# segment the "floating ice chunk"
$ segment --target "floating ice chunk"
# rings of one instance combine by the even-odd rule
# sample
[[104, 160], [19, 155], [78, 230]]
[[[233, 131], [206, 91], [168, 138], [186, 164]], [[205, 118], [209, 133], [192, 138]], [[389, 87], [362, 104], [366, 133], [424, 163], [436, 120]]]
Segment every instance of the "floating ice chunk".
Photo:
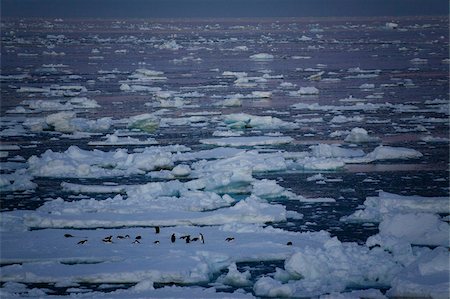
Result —
[[375, 84], [367, 83], [365, 83], [361, 85], [358, 87], [361, 89], [373, 89], [375, 88]]
[[181, 164], [173, 168], [172, 171], [173, 175], [177, 177], [182, 177], [187, 176], [191, 173], [191, 169], [190, 169], [189, 165], [185, 165]]
[[119, 136], [115, 133], [116, 134], [107, 134], [104, 141], [91, 141], [87, 144], [89, 145], [96, 146], [109, 146], [130, 145], [154, 145], [159, 143], [153, 138], [148, 138], [145, 140], [140, 140], [136, 138], [133, 138], [129, 136], [123, 137]]
[[252, 185], [253, 189], [252, 194], [253, 194], [261, 198], [268, 198], [266, 199], [273, 198], [285, 197], [290, 198], [296, 195], [290, 192], [285, 190], [285, 188], [279, 185], [276, 181], [272, 180], [262, 179], [264, 180], [258, 180], [253, 182]]
[[242, 101], [237, 97], [233, 98], [229, 98], [224, 100], [217, 103], [217, 105], [227, 107], [238, 107], [242, 106]]
[[263, 53], [259, 53], [250, 56], [250, 59], [258, 61], [262, 61], [271, 60], [275, 57], [271, 54]]
[[385, 160], [409, 159], [419, 158], [423, 156], [419, 151], [413, 149], [401, 147], [393, 147], [380, 145], [367, 155], [366, 158], [368, 161]]
[[411, 59], [410, 62], [413, 64], [426, 64], [428, 63], [428, 59], [420, 58], [413, 58], [415, 59]]
[[[65, 102], [56, 100], [26, 100], [21, 103], [28, 105], [30, 109], [41, 111], [63, 110], [84, 109], [91, 109], [100, 107], [96, 101], [89, 99], [85, 97], [75, 97]], [[23, 111], [22, 113], [29, 112], [27, 111]]]
[[226, 125], [230, 128], [235, 129], [247, 128], [270, 129], [286, 128], [287, 129], [292, 128], [296, 128], [299, 126], [294, 123], [284, 121], [278, 118], [271, 116], [258, 116], [242, 113], [236, 114], [231, 114], [224, 116], [224, 121]]
[[293, 279], [301, 279], [297, 281], [290, 281], [287, 285], [295, 290], [294, 296], [299, 297], [309, 297], [331, 292], [341, 292], [350, 286], [363, 286], [388, 285], [395, 275], [401, 270], [401, 266], [394, 261], [390, 254], [380, 249], [374, 249], [370, 250], [366, 247], [358, 245], [354, 243], [342, 243], [335, 238], [332, 238], [324, 243], [323, 247], [315, 248], [306, 246], [300, 248], [289, 258], [285, 262], [285, 269], [290, 274]]
[[364, 209], [355, 211], [352, 215], [344, 217], [340, 220], [345, 221], [367, 221], [380, 222], [385, 214], [406, 213], [422, 212], [427, 213], [448, 213], [448, 197], [434, 197], [412, 196], [404, 196], [380, 191], [377, 197], [367, 197], [364, 203]]
[[280, 87], [286, 89], [295, 88], [296, 84], [294, 84], [290, 82], [282, 82], [280, 85]]
[[396, 29], [398, 28], [398, 24], [393, 22], [387, 22], [385, 25], [386, 29]]
[[250, 136], [248, 137], [234, 137], [218, 138], [204, 139], [200, 140], [200, 143], [219, 146], [248, 146], [269, 145], [275, 145], [291, 143], [294, 139], [290, 137], [282, 137], [260, 136]]
[[102, 177], [119, 176], [135, 174], [141, 174], [156, 169], [169, 168], [173, 167], [172, 155], [170, 151], [166, 151], [164, 147], [158, 148], [147, 148], [141, 153], [128, 154], [126, 150], [120, 149], [109, 152], [105, 152], [97, 150], [91, 151], [82, 150], [76, 146], [71, 146], [69, 149], [61, 153], [48, 150], [39, 157], [35, 156], [30, 157], [28, 161], [30, 171], [33, 175], [45, 177]]
[[301, 41], [310, 41], [313, 39], [309, 37], [308, 37], [304, 35], [303, 35], [298, 39]]
[[225, 276], [221, 277], [219, 277], [218, 282], [220, 282], [224, 284], [236, 287], [242, 287], [249, 286], [252, 284], [250, 280], [251, 276], [250, 271], [246, 271], [242, 273], [237, 270], [237, 267], [235, 263], [232, 263], [228, 268], [228, 272]]
[[307, 157], [300, 159], [296, 160], [296, 164], [301, 167], [305, 169], [312, 170], [324, 171], [327, 170], [335, 170], [341, 168], [345, 166], [345, 162], [340, 159], [331, 159], [319, 157]]
[[67, 55], [63, 52], [59, 52], [59, 53], [55, 51], [47, 52], [49, 51], [43, 51], [42, 55], [43, 53], [43, 55], [54, 56], [64, 56]]
[[317, 88], [313, 87], [302, 87], [297, 91], [293, 91], [289, 93], [292, 96], [302, 96], [317, 95], [319, 94], [319, 90]]
[[228, 71], [224, 71], [222, 74], [222, 76], [231, 77], [241, 78], [242, 77], [247, 77], [248, 74], [245, 72], [238, 72]]
[[139, 85], [135, 84], [131, 85], [127, 84], [122, 84], [120, 85], [120, 89], [121, 91], [132, 92], [148, 92], [152, 93], [153, 92], [157, 92], [161, 90], [161, 88], [160, 87], [156, 87], [143, 85]]
[[283, 284], [280, 282], [270, 277], [264, 276], [255, 282], [253, 290], [257, 296], [266, 297], [272, 297], [279, 298], [288, 297], [292, 297], [294, 293], [295, 288], [287, 284]]
[[252, 91], [252, 96], [256, 98], [271, 98], [272, 96], [272, 92], [268, 91]]
[[97, 108], [101, 106], [95, 100], [89, 99], [85, 97], [73, 97], [75, 98], [71, 98], [67, 103], [74, 107], [75, 108], [85, 109], [92, 108]]
[[69, 133], [78, 131], [97, 132], [105, 131], [109, 129], [112, 124], [112, 120], [110, 117], [106, 117], [94, 120], [89, 120], [82, 118], [77, 118], [76, 113], [72, 112], [59, 112], [57, 113], [48, 115], [45, 119], [45, 124], [54, 130], [60, 132]]
[[127, 189], [127, 186], [123, 185], [87, 185], [70, 183], [66, 182], [62, 182], [61, 185], [62, 189], [66, 192], [79, 193], [114, 193], [125, 193]]
[[325, 180], [326, 178], [326, 177], [319, 173], [319, 174], [314, 175], [307, 178], [308, 183], [309, 182], [312, 181]]
[[349, 68], [347, 71], [350, 73], [360, 73], [364, 74], [371, 73], [379, 73], [382, 71], [377, 69], [373, 70], [366, 70], [359, 68], [361, 67], [356, 67], [354, 68]]
[[381, 240], [382, 244], [384, 239], [394, 239], [398, 242], [420, 245], [436, 245], [447, 246], [449, 243], [449, 224], [439, 219], [441, 218], [435, 214], [423, 213], [410, 213], [408, 214], [403, 214], [385, 215], [379, 226], [379, 234], [371, 237], [367, 240], [367, 244], [371, 245], [375, 242], [371, 240]]
[[423, 141], [433, 143], [449, 143], [450, 139], [449, 138], [439, 137], [428, 136], [430, 135], [419, 138]]
[[245, 132], [241, 131], [232, 131], [228, 130], [226, 131], [214, 131], [212, 135], [216, 137], [233, 137], [240, 136]]
[[373, 137], [368, 135], [368, 133], [365, 129], [356, 127], [351, 130], [350, 134], [346, 137], [344, 141], [354, 143], [378, 142], [380, 139], [377, 137]]
[[99, 201], [93, 199], [68, 202], [58, 199], [47, 202], [35, 211], [28, 213], [24, 218], [25, 223], [28, 227], [45, 228], [61, 228], [65, 227], [80, 228], [113, 227], [154, 226], [197, 225], [217, 225], [231, 223], [259, 223], [285, 221], [287, 212], [284, 206], [272, 204], [253, 196], [241, 201], [230, 207], [225, 207], [235, 200], [225, 194], [222, 198], [214, 193], [208, 193], [197, 191], [189, 191], [178, 197], [162, 197], [156, 198], [148, 197], [144, 199], [134, 197], [125, 200], [119, 195], [113, 198]]
[[138, 115], [131, 117], [128, 121], [128, 128], [133, 129], [137, 129], [145, 132], [152, 133], [156, 131], [159, 126], [159, 121], [155, 115], [153, 114], [140, 114], [142, 115]]
[[392, 280], [391, 284], [392, 288], [388, 290], [387, 294], [390, 298], [395, 297], [417, 297], [441, 299], [449, 298], [450, 294], [450, 282], [449, 277], [450, 273], [449, 268], [449, 253], [447, 248], [442, 247], [438, 247], [428, 253], [424, 253], [414, 262], [405, 268]]
[[329, 121], [332, 123], [340, 124], [350, 122], [361, 122], [365, 119], [363, 117], [359, 116], [350, 117], [342, 115], [339, 115], [334, 117]]
[[326, 72], [322, 71], [321, 72], [308, 76], [307, 79], [311, 81], [320, 81], [322, 79], [322, 75]]
[[310, 146], [311, 152], [312, 150], [312, 155], [316, 157], [331, 158], [344, 158], [363, 157], [365, 154], [362, 150], [358, 149], [346, 149], [339, 146], [341, 145], [331, 144], [320, 144], [316, 145]]
[[184, 48], [180, 45], [174, 40], [170, 40], [158, 46], [155, 46], [160, 49], [175, 50], [173, 51], [178, 50]]
[[237, 46], [233, 48], [232, 51], [247, 51], [249, 50], [247, 46]]
[[33, 190], [37, 188], [37, 183], [32, 182], [33, 178], [25, 169], [17, 169], [14, 173], [10, 174], [2, 174], [0, 181], [0, 191], [6, 191], [10, 192], [15, 191], [22, 191]]
[[48, 91], [48, 89], [35, 87], [25, 87], [23, 86], [16, 90], [19, 93], [43, 93]]

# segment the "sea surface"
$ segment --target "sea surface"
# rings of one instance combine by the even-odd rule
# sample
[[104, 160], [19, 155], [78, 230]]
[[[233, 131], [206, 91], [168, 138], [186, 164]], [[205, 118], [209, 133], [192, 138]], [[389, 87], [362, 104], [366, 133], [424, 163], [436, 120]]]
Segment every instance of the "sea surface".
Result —
[[[46, 151], [63, 152], [72, 146], [89, 151], [113, 151], [119, 148], [135, 153], [153, 145], [126, 144], [118, 145], [88, 145], [93, 141], [103, 141], [107, 134], [117, 133], [139, 139], [154, 138], [159, 146], [184, 145], [193, 153], [218, 147], [203, 142], [212, 138], [226, 138], [217, 131], [246, 137], [253, 136], [292, 137], [289, 143], [236, 147], [245, 150], [257, 150], [261, 153], [293, 153], [308, 152], [317, 144], [338, 145], [349, 150], [358, 149], [368, 154], [380, 145], [412, 149], [421, 153], [421, 157], [377, 160], [363, 163], [344, 163], [339, 167], [301, 167], [252, 173], [255, 180], [273, 180], [284, 189], [307, 198], [331, 198], [335, 201], [308, 202], [273, 196], [268, 201], [304, 216], [261, 224], [293, 232], [314, 232], [325, 231], [342, 242], [355, 242], [363, 247], [368, 237], [378, 234], [378, 222], [346, 222], [341, 219], [361, 208], [366, 198], [376, 196], [382, 191], [406, 196], [449, 197], [449, 149], [448, 94], [449, 88], [448, 19], [444, 17], [419, 17], [235, 19], [23, 19], [2, 19], [1, 24], [1, 72], [0, 133], [2, 154], [0, 163], [2, 177], [26, 169], [20, 175], [29, 175], [36, 186], [11, 189], [9, 183], [1, 182], [1, 213], [24, 210], [33, 212], [45, 203], [59, 197], [69, 202], [90, 198], [100, 201], [117, 196], [117, 192], [68, 192], [60, 183], [102, 186], [135, 185], [172, 180], [156, 173], [171, 170], [164, 167], [152, 170], [151, 175], [143, 173], [97, 177], [38, 175], [30, 170], [28, 163], [30, 156], [41, 157]], [[137, 282], [127, 281], [100, 288], [102, 281], [85, 281], [81, 280], [76, 290], [55, 285], [53, 281], [23, 280], [28, 289], [38, 288], [46, 295], [64, 295], [97, 291], [104, 293], [133, 287]], [[224, 120], [225, 116], [239, 113], [277, 118], [293, 125], [251, 126], [230, 127]], [[252, 283], [283, 266], [284, 261], [264, 259], [237, 262], [238, 271], [250, 270]], [[80, 125], [63, 129], [45, 122], [45, 117], [62, 111], [75, 114]], [[152, 130], [137, 130], [130, 127], [130, 118], [147, 113], [155, 115], [162, 122]], [[96, 101], [97, 107], [67, 105], [63, 108], [44, 104], [38, 100], [49, 101], [63, 105], [71, 99], [80, 97]], [[231, 188], [223, 190], [211, 190], [222, 196], [227, 193], [238, 202], [253, 193], [247, 189]], [[363, 128], [372, 139], [353, 142], [344, 140], [354, 128]], [[216, 278], [228, 272], [222, 267], [206, 282], [195, 282], [187, 288], [217, 286]], [[106, 127], [84, 126], [88, 121], [106, 118]], [[248, 295], [256, 295], [251, 284], [242, 288]], [[172, 281], [153, 284], [157, 288], [179, 283]], [[317, 88], [311, 95], [300, 92], [304, 87]], [[220, 289], [229, 293], [238, 290], [237, 285]], [[18, 246], [22, 245], [2, 242], [2, 249]], [[9, 281], [21, 280], [2, 277], [2, 286]], [[53, 86], [79, 86], [69, 90]], [[141, 69], [156, 71], [143, 76]], [[192, 177], [182, 177], [180, 182], [189, 182]], [[383, 293], [390, 286], [379, 286]], [[2, 268], [12, 265], [4, 260]], [[251, 55], [264, 53], [260, 59]], [[318, 162], [329, 157], [318, 156]], [[136, 86], [149, 87], [145, 91]], [[60, 118], [73, 119], [73, 115]]]

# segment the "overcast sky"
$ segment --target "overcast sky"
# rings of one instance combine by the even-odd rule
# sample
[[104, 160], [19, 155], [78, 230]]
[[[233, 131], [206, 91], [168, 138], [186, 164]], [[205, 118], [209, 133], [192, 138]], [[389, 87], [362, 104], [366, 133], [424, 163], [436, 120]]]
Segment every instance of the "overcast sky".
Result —
[[194, 17], [293, 17], [298, 16], [302, 17], [315, 16], [377, 16], [381, 15], [390, 16], [415, 15], [448, 15], [449, 7], [449, 0], [1, 0], [1, 16], [38, 17], [131, 17], [141, 18]]

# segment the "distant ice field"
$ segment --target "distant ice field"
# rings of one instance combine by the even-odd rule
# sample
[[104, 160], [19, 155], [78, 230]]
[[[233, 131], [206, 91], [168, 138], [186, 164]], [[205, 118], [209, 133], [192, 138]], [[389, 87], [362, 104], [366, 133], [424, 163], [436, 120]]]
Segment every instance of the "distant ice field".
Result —
[[0, 297], [153, 298], [389, 298], [402, 297], [449, 298], [449, 94], [448, 19], [442, 17], [352, 18], [348, 19], [331, 18], [146, 20], [7, 19], [1, 20], [0, 191], [1, 212]]

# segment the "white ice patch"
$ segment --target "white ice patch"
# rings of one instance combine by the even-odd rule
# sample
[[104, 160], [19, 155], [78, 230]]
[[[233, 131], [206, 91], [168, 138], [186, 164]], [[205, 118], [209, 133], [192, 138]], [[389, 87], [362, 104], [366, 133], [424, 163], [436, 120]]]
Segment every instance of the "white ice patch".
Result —
[[392, 288], [385, 294], [390, 297], [417, 297], [441, 299], [449, 298], [450, 294], [450, 282], [449, 278], [450, 274], [449, 259], [450, 258], [448, 249], [445, 247], [438, 247], [430, 252], [424, 253], [415, 261], [402, 270], [391, 282]]
[[368, 132], [365, 129], [357, 127], [351, 130], [351, 131], [347, 136], [344, 141], [354, 143], [359, 143], [376, 142], [380, 140], [378, 137], [369, 136]]
[[229, 128], [234, 129], [252, 128], [265, 129], [279, 129], [284, 128], [286, 129], [297, 128], [298, 124], [293, 123], [284, 121], [276, 117], [270, 116], [260, 116], [252, 115], [244, 113], [239, 113], [235, 114], [231, 114], [224, 116], [224, 122]]
[[[358, 245], [354, 243], [341, 243], [335, 237], [324, 242], [322, 246], [316, 247], [312, 247], [306, 246], [298, 248], [294, 254], [285, 261], [285, 269], [290, 278], [288, 282], [283, 284], [282, 282], [269, 278], [263, 278], [255, 284], [255, 288], [258, 287], [258, 295], [277, 297], [281, 294], [298, 297], [308, 297], [333, 292], [343, 292], [347, 287], [354, 286], [377, 286], [388, 285], [395, 275], [403, 268], [393, 260], [390, 254], [379, 248], [370, 250], [366, 247]], [[272, 293], [271, 289], [278, 290], [276, 293]], [[268, 285], [272, 287], [261, 288], [265, 285]]]
[[292, 96], [306, 96], [317, 95], [319, 94], [319, 90], [315, 87], [302, 87], [297, 91], [291, 91], [289, 94]]
[[257, 61], [262, 61], [273, 60], [274, 58], [275, 57], [271, 54], [265, 53], [259, 53], [250, 56], [250, 59]]
[[418, 212], [431, 213], [448, 213], [448, 197], [426, 197], [414, 195], [415, 196], [404, 196], [380, 191], [377, 197], [367, 197], [364, 203], [364, 209], [355, 211], [352, 215], [344, 217], [340, 220], [349, 221], [355, 221], [362, 222], [366, 221], [381, 222], [385, 214], [410, 213]]
[[371, 246], [377, 244], [381, 245], [383, 247], [391, 247], [393, 242], [398, 243], [406, 243], [418, 245], [436, 245], [447, 246], [449, 243], [449, 236], [450, 231], [448, 223], [441, 220], [440, 217], [434, 214], [426, 213], [410, 213], [406, 214], [401, 214], [385, 215], [379, 226], [379, 234], [369, 237], [367, 244]]
[[112, 134], [107, 134], [104, 141], [91, 141], [87, 144], [94, 146], [110, 146], [131, 145], [154, 145], [159, 143], [153, 138], [148, 138], [144, 140], [142, 140], [128, 136], [122, 137], [123, 136], [118, 136], [116, 131], [116, 133]]
[[80, 177], [89, 178], [119, 176], [123, 176], [135, 174], [141, 174], [159, 168], [173, 168], [172, 153], [164, 147], [158, 147], [146, 148], [143, 152], [128, 154], [126, 150], [122, 149], [118, 149], [110, 152], [105, 152], [97, 150], [89, 151], [83, 150], [75, 146], [72, 146], [64, 152], [55, 152], [48, 150], [39, 157], [35, 156], [30, 157], [28, 161], [30, 174], [43, 177]]
[[248, 146], [271, 145], [277, 145], [291, 143], [294, 139], [290, 137], [282, 137], [260, 136], [249, 136], [247, 137], [234, 137], [218, 138], [204, 139], [200, 140], [200, 143], [219, 146], [232, 146], [236, 147], [243, 146]]

